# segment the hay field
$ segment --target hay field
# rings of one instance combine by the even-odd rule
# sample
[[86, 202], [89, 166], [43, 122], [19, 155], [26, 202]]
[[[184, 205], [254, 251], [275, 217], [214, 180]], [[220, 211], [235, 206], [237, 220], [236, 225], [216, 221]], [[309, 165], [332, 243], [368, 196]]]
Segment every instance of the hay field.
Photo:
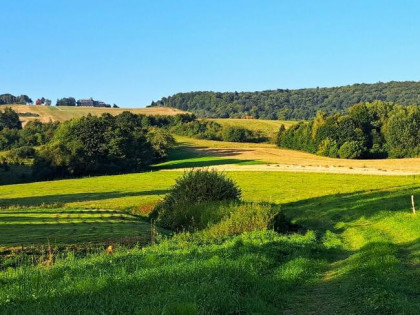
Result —
[[272, 144], [265, 143], [261, 144], [253, 143], [237, 143], [195, 139], [184, 137], [175, 137], [181, 146], [195, 154], [194, 159], [198, 156], [209, 156], [223, 158], [227, 160], [246, 161], [254, 161], [245, 165], [236, 165], [239, 163], [225, 163], [219, 162], [216, 168], [227, 171], [281, 171], [304, 172], [327, 173], [358, 174], [381, 175], [420, 175], [420, 158], [388, 159], [356, 160], [352, 160], [324, 157], [305, 152], [279, 148]]
[[174, 115], [183, 113], [183, 111], [176, 109], [165, 107], [137, 108], [105, 108], [62, 106], [47, 106], [25, 105], [10, 105], [12, 109], [19, 113], [33, 113], [39, 115], [35, 117], [20, 117], [23, 124], [31, 120], [40, 120], [41, 122], [58, 121], [65, 121], [73, 118], [85, 116], [89, 114], [98, 116], [104, 113], [109, 113], [113, 115], [117, 115], [125, 111], [129, 111], [136, 114], [155, 115]]

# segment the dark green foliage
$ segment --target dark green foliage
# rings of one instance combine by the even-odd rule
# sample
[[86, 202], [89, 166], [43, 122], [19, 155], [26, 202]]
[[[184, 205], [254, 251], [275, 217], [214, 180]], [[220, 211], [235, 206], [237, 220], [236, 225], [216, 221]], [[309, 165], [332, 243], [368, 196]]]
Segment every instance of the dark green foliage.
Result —
[[201, 205], [210, 203], [223, 201], [238, 202], [241, 196], [241, 190], [233, 181], [224, 174], [213, 170], [199, 169], [185, 172], [182, 177], [178, 178], [170, 193], [156, 206], [150, 216], [158, 225], [175, 230], [192, 229], [202, 226], [204, 219], [201, 219], [197, 225], [194, 224], [194, 219], [196, 220], [203, 217]]
[[277, 137], [277, 144], [282, 147], [307, 151], [330, 157], [337, 157], [354, 159], [359, 158], [413, 157], [420, 155], [420, 110], [418, 106], [403, 106], [385, 102], [377, 101], [373, 103], [357, 104], [350, 108], [347, 115], [336, 115], [328, 116], [322, 112], [318, 112], [314, 120], [306, 123], [302, 122], [293, 126], [289, 130], [281, 129]]
[[363, 148], [361, 144], [356, 141], [346, 141], [340, 148], [338, 152], [339, 157], [341, 158], [348, 159], [356, 159], [361, 157], [363, 153]]
[[12, 148], [13, 147], [17, 147], [20, 139], [20, 135], [19, 130], [15, 129], [10, 129], [6, 128], [0, 131], [0, 150], [8, 150]]
[[26, 104], [34, 102], [26, 95], [15, 96], [11, 94], [1, 94], [0, 97], [0, 105], [7, 104], [21, 104], [25, 105]]
[[121, 126], [115, 117], [105, 114], [100, 117], [88, 116], [66, 122], [60, 125], [51, 143], [41, 149], [34, 163], [35, 173], [42, 177], [52, 177], [74, 175], [74, 176], [132, 171], [143, 169], [153, 161], [155, 154], [151, 144], [146, 140], [146, 132], [141, 129], [130, 126]]
[[152, 144], [153, 150], [154, 148], [156, 158], [162, 158], [166, 157], [170, 148], [174, 147], [175, 143], [175, 140], [171, 134], [166, 130], [165, 129], [152, 127], [148, 130], [147, 134], [147, 138], [148, 142]]
[[21, 137], [19, 141], [21, 145], [30, 146], [37, 146], [45, 144], [49, 142], [53, 137], [60, 123], [58, 122], [41, 123], [41, 122], [36, 120], [34, 121], [30, 121], [26, 124], [24, 128], [20, 133]]
[[411, 107], [396, 107], [391, 114], [384, 127], [384, 133], [390, 157], [414, 157], [420, 155], [420, 107], [413, 106]]
[[236, 142], [247, 142], [249, 138], [250, 140], [252, 137], [252, 132], [249, 130], [244, 128], [232, 127], [228, 127], [230, 126], [223, 128], [223, 132], [222, 135], [223, 141]]
[[76, 106], [76, 101], [74, 97], [69, 97], [67, 98], [57, 99], [56, 106]]
[[18, 114], [9, 107], [5, 107], [4, 111], [0, 111], [0, 130], [5, 129], [3, 128], [14, 129], [22, 129], [22, 125], [19, 119], [19, 118]]
[[16, 148], [10, 150], [9, 154], [17, 159], [23, 159], [34, 158], [36, 152], [34, 148], [32, 147], [27, 146], [24, 146]]
[[390, 82], [386, 83], [366, 84], [356, 84], [347, 86], [328, 88], [314, 88], [294, 90], [281, 89], [256, 92], [228, 92], [224, 93], [214, 92], [201, 92], [179, 93], [152, 103], [151, 106], [165, 106], [193, 112], [201, 117], [239, 118], [250, 115], [255, 118], [268, 119], [286, 119], [290, 120], [301, 119], [310, 119], [315, 117], [317, 111], [321, 110], [327, 114], [342, 113], [348, 108], [357, 103], [371, 102], [378, 100], [406, 105], [419, 104], [420, 100], [419, 94], [420, 88], [420, 82]]
[[211, 121], [201, 121], [195, 120], [190, 122], [177, 124], [171, 129], [175, 134], [191, 137], [202, 139], [217, 140], [222, 140], [222, 129], [223, 129], [221, 125], [215, 122]]

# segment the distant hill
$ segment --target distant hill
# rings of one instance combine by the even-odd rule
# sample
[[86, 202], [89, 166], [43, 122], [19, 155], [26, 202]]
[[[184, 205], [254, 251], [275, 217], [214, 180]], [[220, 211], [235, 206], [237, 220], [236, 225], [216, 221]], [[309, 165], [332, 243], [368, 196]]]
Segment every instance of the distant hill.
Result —
[[96, 115], [100, 115], [104, 113], [108, 113], [115, 115], [122, 113], [124, 111], [129, 111], [136, 114], [155, 115], [174, 115], [182, 113], [184, 112], [180, 110], [164, 107], [142, 108], [118, 108], [86, 107], [64, 106], [48, 106], [26, 105], [2, 105], [0, 108], [7, 106], [11, 107], [18, 113], [23, 124], [31, 120], [39, 120], [43, 122], [56, 121], [63, 121], [78, 117], [85, 116], [89, 114]]
[[359, 84], [328, 88], [312, 88], [291, 90], [285, 89], [271, 90], [256, 92], [199, 92], [179, 93], [152, 103], [151, 107], [158, 106], [170, 107], [192, 112], [200, 117], [221, 118], [241, 118], [245, 116], [253, 116], [254, 118], [269, 119], [291, 120], [308, 119], [313, 118], [318, 110], [322, 110], [327, 113], [344, 112], [346, 108], [361, 102], [371, 102], [375, 100], [389, 101], [405, 105], [420, 104], [420, 82], [409, 81], [403, 82], [392, 81], [387, 83]]

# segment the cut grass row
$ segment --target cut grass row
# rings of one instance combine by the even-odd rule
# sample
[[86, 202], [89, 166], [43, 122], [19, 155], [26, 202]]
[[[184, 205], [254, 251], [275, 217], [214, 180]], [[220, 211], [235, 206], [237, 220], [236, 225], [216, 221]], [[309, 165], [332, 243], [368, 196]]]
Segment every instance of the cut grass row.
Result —
[[116, 211], [65, 209], [46, 209], [32, 208], [30, 209], [8, 210], [0, 211], [0, 247], [32, 246], [45, 245], [50, 244], [56, 246], [70, 245], [75, 244], [98, 243], [103, 244], [109, 241], [118, 241], [127, 237], [136, 238], [144, 243], [149, 240], [151, 224], [131, 214]]
[[[309, 229], [305, 235], [279, 235], [270, 231], [254, 232], [212, 242], [186, 235], [143, 249], [121, 249], [112, 256], [101, 254], [76, 259], [72, 257], [59, 260], [51, 267], [25, 267], [0, 271], [0, 306], [6, 314], [60, 312], [74, 313], [81, 309], [89, 309], [96, 313], [138, 313], [151, 314], [174, 313], [196, 313], [335, 314], [341, 313], [362, 314], [417, 314], [420, 304], [418, 276], [420, 276], [420, 217], [410, 214], [410, 194], [420, 195], [420, 183], [412, 178], [394, 177], [387, 181], [388, 177], [322, 175], [312, 181], [311, 188], [318, 193], [306, 192], [299, 188], [307, 174], [283, 174], [291, 189], [282, 198], [282, 208], [291, 219]], [[256, 183], [260, 185], [258, 193], [273, 187], [272, 177]], [[331, 185], [343, 190], [338, 195]], [[237, 181], [240, 174], [230, 173]], [[276, 189], [285, 190], [287, 186], [277, 186]]]
[[[110, 176], [89, 177], [83, 178], [0, 186], [0, 207], [27, 207], [45, 205], [72, 208], [127, 210], [134, 210], [142, 212], [142, 208], [153, 204], [162, 198], [182, 173], [177, 171], [156, 171], [152, 172]], [[228, 175], [238, 183], [242, 190], [244, 201], [266, 201], [278, 203], [285, 203], [331, 195], [380, 190], [401, 187], [399, 188], [410, 187], [420, 184], [420, 178], [415, 176], [382, 176], [305, 173], [258, 172], [242, 172], [228, 172]]]
[[[66, 244], [115, 240], [124, 237], [150, 237], [150, 223], [121, 211], [133, 212], [146, 216], [157, 202], [164, 196], [181, 172], [171, 172], [159, 171], [145, 173], [64, 180], [4, 186], [0, 187], [1, 200], [0, 219], [0, 246], [19, 246], [25, 244], [46, 244], [49, 239], [54, 244]], [[265, 201], [283, 204], [284, 211], [302, 225], [331, 230], [337, 222], [328, 222], [325, 218], [335, 211], [339, 217], [347, 210], [346, 216], [358, 216], [363, 212], [352, 210], [365, 195], [374, 199], [385, 210], [391, 210], [395, 208], [392, 204], [380, 200], [390, 201], [387, 196], [398, 191], [400, 195], [399, 207], [405, 206], [406, 212], [410, 213], [410, 194], [419, 195], [420, 180], [415, 177], [392, 177], [298, 173], [262, 172], [231, 172], [227, 174], [238, 183], [242, 190], [244, 201]], [[308, 219], [296, 216], [296, 210], [303, 204], [306, 212], [313, 211]], [[340, 206], [354, 207], [335, 210], [335, 202]], [[314, 218], [325, 225], [319, 227], [313, 222]]]

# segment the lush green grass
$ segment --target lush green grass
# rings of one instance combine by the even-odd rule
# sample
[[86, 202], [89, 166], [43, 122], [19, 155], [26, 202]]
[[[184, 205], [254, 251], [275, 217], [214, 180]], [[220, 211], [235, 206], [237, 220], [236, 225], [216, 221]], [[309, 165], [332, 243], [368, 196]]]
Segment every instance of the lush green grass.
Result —
[[185, 142], [179, 142], [176, 148], [170, 151], [167, 158], [167, 161], [154, 165], [153, 168], [157, 170], [168, 169], [192, 168], [197, 167], [209, 167], [219, 165], [227, 165], [231, 164], [240, 165], [247, 165], [264, 164], [264, 162], [256, 160], [250, 160], [236, 159], [229, 157], [212, 156], [207, 152], [202, 152], [195, 150]]
[[[164, 195], [182, 173], [175, 171], [158, 171], [144, 173], [110, 176], [89, 177], [78, 179], [61, 180], [14, 185], [0, 186], [0, 207], [52, 205], [69, 208], [77, 208], [127, 210], [137, 210], [144, 213], [143, 208], [154, 204]], [[280, 203], [285, 203], [334, 194], [350, 193], [419, 184], [420, 178], [413, 176], [375, 176], [307, 173], [255, 172], [228, 172], [242, 189], [244, 201], [264, 201]]]
[[150, 223], [136, 216], [124, 212], [101, 210], [57, 209], [48, 209], [31, 208], [27, 209], [17, 209], [0, 211], [0, 247], [38, 245], [43, 245], [50, 244], [59, 246], [75, 244], [98, 243], [103, 243], [110, 240], [114, 241], [118, 241], [129, 236], [144, 242], [149, 241], [150, 231]]
[[[35, 313], [79, 313], [83, 310], [94, 313], [193, 314], [198, 313], [316, 313], [327, 314], [338, 313], [417, 314], [420, 307], [420, 218], [410, 213], [410, 195], [420, 196], [420, 181], [419, 177], [376, 176], [266, 172], [228, 172], [242, 189], [245, 201], [268, 201], [280, 204], [287, 217], [307, 230], [305, 234], [280, 235], [264, 229], [232, 236], [227, 232], [246, 230], [246, 226], [257, 226], [255, 218], [243, 217], [240, 212], [205, 230], [191, 234], [182, 234], [174, 238], [146, 248], [118, 248], [113, 255], [91, 254], [81, 258], [69, 253], [49, 267], [42, 263], [3, 268], [0, 272], [0, 310], [4, 314]], [[157, 200], [163, 196], [181, 173], [176, 171], [157, 171], [148, 173], [54, 181], [0, 187], [0, 238], [7, 246], [38, 243], [45, 244], [46, 239], [59, 244], [108, 241], [131, 236], [146, 238], [150, 235], [150, 225], [140, 218], [118, 210], [132, 210], [146, 214]], [[178, 161], [198, 158], [180, 154]], [[253, 212], [251, 207], [245, 213]]]
[[286, 203], [283, 207], [287, 214], [311, 230], [303, 234], [280, 235], [270, 231], [256, 231], [232, 237], [211, 239], [206, 237], [206, 233], [186, 234], [144, 249], [122, 249], [113, 255], [97, 254], [82, 258], [68, 257], [58, 261], [49, 268], [25, 266], [0, 272], [0, 306], [6, 314], [27, 313], [76, 313], [85, 308], [97, 313], [189, 314], [202, 313], [253, 313], [276, 314], [284, 312], [295, 314], [307, 313], [328, 314], [337, 313], [370, 314], [417, 314], [420, 305], [419, 260], [420, 219], [409, 212], [408, 194], [420, 194], [418, 184], [401, 189], [386, 189], [341, 195], [331, 195]]

